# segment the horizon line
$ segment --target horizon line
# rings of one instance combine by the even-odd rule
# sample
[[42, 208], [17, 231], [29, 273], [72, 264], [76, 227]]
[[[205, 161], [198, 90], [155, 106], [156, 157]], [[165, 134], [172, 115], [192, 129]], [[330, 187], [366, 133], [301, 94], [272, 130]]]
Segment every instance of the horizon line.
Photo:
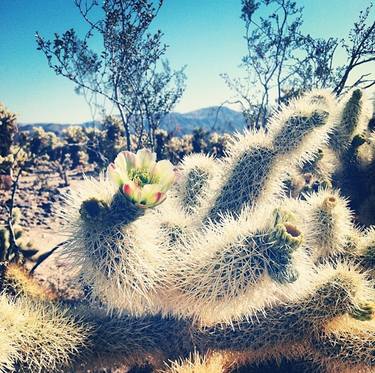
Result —
[[[90, 119], [82, 121], [73, 123], [74, 122], [65, 122], [43, 121], [26, 121], [18, 122], [19, 125], [48, 124], [65, 125], [69, 125], [73, 126], [75, 125], [79, 125], [92, 122], [99, 122], [102, 120], [100, 119]], [[221, 105], [216, 105], [203, 107], [191, 110], [185, 111], [171, 111], [164, 116], [168, 116], [170, 114], [180, 114], [184, 115], [202, 110], [207, 109], [225, 108], [237, 113], [241, 114], [242, 112], [226, 105], [225, 105], [219, 104]]]

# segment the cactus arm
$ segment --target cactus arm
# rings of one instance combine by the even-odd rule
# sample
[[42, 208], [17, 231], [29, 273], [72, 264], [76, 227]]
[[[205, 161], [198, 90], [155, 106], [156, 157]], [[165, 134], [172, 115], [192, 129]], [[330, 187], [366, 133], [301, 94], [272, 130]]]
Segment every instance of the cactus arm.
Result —
[[316, 331], [320, 331], [325, 322], [337, 316], [341, 316], [348, 312], [352, 312], [356, 307], [358, 297], [362, 297], [363, 289], [357, 283], [364, 280], [362, 276], [354, 270], [346, 267], [334, 269], [327, 265], [318, 278], [318, 282], [302, 298], [284, 305], [265, 308], [264, 311], [251, 315], [251, 322], [249, 315], [230, 324], [218, 326], [210, 326], [195, 330], [194, 338], [208, 348], [238, 350], [255, 349], [274, 344], [299, 342]]
[[216, 160], [212, 157], [200, 154], [194, 154], [184, 158], [183, 162], [180, 168], [181, 179], [176, 186], [176, 197], [182, 210], [188, 215], [192, 215], [198, 217], [206, 201], [209, 197], [213, 186], [213, 179], [218, 170], [217, 169], [218, 165]]
[[339, 118], [339, 124], [335, 129], [331, 136], [330, 143], [335, 150], [341, 154], [347, 150], [356, 135], [361, 135], [366, 129], [371, 116], [371, 111], [370, 103], [363, 91], [357, 89], [352, 92], [348, 93], [341, 105], [341, 112]]
[[83, 309], [80, 313], [85, 321], [92, 329], [89, 348], [82, 356], [80, 363], [90, 366], [96, 367], [101, 366], [105, 367], [112, 366], [117, 363], [125, 364], [144, 363], [145, 359], [149, 358], [161, 361], [175, 359], [182, 356], [186, 356], [194, 350], [190, 334], [191, 324], [188, 320], [177, 319], [172, 317], [148, 316], [143, 316], [139, 317], [129, 316], [111, 317], [100, 311]]
[[217, 189], [213, 196], [212, 205], [208, 210], [207, 217], [215, 221], [220, 220], [220, 216], [227, 214], [239, 215], [244, 208], [261, 208], [272, 202], [274, 197], [280, 194], [283, 181], [287, 172], [300, 163], [310, 159], [314, 154], [327, 140], [333, 126], [333, 120], [335, 113], [322, 110], [317, 104], [313, 104], [307, 100], [302, 98], [294, 102], [274, 115], [267, 132], [258, 131], [257, 133], [249, 132], [237, 138], [230, 147], [228, 156], [221, 164], [222, 172], [217, 181]]
[[304, 211], [306, 238], [306, 244], [310, 249], [311, 255], [314, 260], [321, 258], [325, 258], [336, 254], [345, 252], [349, 243], [350, 233], [353, 228], [353, 216], [348, 207], [348, 202], [336, 192], [324, 189], [317, 193], [313, 193], [307, 196]]
[[[187, 241], [188, 248], [182, 253], [178, 268], [170, 277], [172, 281], [160, 306], [164, 311], [201, 318], [209, 317], [212, 322], [221, 318], [227, 319], [228, 315], [225, 311], [235, 308], [239, 312], [241, 299], [244, 304], [252, 304], [251, 298], [256, 296], [253, 291], [268, 284], [271, 288], [281, 286], [285, 283], [293, 283], [296, 279], [295, 261], [303, 260], [302, 233], [293, 223], [289, 222], [286, 215], [281, 219], [275, 217], [277, 213], [270, 213], [272, 219], [266, 219], [261, 229], [258, 221], [252, 225], [246, 220], [229, 219], [219, 228], [215, 225]], [[209, 307], [215, 307], [216, 312], [208, 312]], [[269, 295], [272, 299], [272, 290]]]
[[370, 367], [375, 367], [375, 319], [374, 317], [368, 321], [362, 321], [354, 319], [348, 315], [341, 315], [327, 322], [314, 339], [313, 346], [319, 353], [327, 358], [337, 359], [342, 363], [352, 365], [364, 365]]
[[0, 297], [1, 318], [0, 323], [1, 336], [0, 341], [0, 372], [21, 368], [27, 372], [46, 371], [53, 372], [70, 365], [81, 348], [86, 345], [90, 331], [88, 326], [80, 323], [68, 314], [68, 310], [40, 300], [36, 301], [29, 298], [21, 297], [15, 300], [3, 294]]
[[[0, 366], [20, 366], [27, 371], [35, 371], [36, 367], [49, 371], [73, 365], [90, 367], [95, 366], [109, 366], [115, 363], [133, 364], [141, 359], [150, 358], [158, 361], [186, 357], [195, 350], [204, 354], [209, 350], [229, 351], [238, 352], [261, 351], [266, 347], [275, 346], [275, 350], [286, 344], [304, 343], [306, 337], [315, 338], [322, 330], [326, 333], [325, 323], [354, 310], [358, 301], [366, 291], [361, 288], [362, 275], [349, 267], [334, 268], [327, 265], [321, 275], [317, 276], [318, 282], [299, 300], [266, 309], [248, 318], [244, 317], [229, 324], [221, 324], [203, 327], [187, 318], [163, 317], [159, 315], [150, 316], [108, 315], [103, 311], [84, 304], [68, 309], [64, 306], [22, 296], [14, 300], [2, 294], [0, 304], [3, 316], [0, 321], [0, 329], [7, 331], [1, 335], [12, 337], [12, 344], [4, 338], [0, 339]], [[323, 353], [334, 359], [340, 359], [340, 351], [336, 351], [335, 344], [330, 347], [323, 338], [324, 349]], [[369, 341], [373, 341], [372, 328], [366, 328]], [[331, 324], [330, 330], [337, 334], [342, 332]], [[373, 361], [365, 360], [366, 365]], [[360, 346], [367, 347], [362, 341]]]

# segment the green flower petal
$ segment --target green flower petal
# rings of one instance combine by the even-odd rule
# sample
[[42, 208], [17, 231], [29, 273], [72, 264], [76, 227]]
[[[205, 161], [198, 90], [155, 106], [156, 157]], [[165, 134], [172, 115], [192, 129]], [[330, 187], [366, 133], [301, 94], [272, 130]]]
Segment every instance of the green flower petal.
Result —
[[114, 164], [110, 164], [108, 167], [107, 172], [108, 177], [116, 184], [119, 186], [122, 186], [123, 184], [123, 180], [120, 173], [119, 173]]

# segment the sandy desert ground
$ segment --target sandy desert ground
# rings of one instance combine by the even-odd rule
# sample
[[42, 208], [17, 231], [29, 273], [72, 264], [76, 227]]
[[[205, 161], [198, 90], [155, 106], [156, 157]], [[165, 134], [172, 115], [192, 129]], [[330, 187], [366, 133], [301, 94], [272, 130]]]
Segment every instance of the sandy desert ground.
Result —
[[[21, 225], [24, 230], [25, 237], [33, 243], [33, 248], [40, 250], [36, 256], [47, 252], [66, 239], [66, 232], [64, 234], [63, 219], [59, 216], [64, 203], [64, 196], [71, 187], [79, 187], [79, 183], [83, 181], [83, 174], [73, 171], [69, 174], [71, 186], [69, 187], [64, 186], [62, 181], [57, 174], [45, 173], [39, 173], [35, 175], [26, 175], [21, 178], [18, 191], [15, 200], [15, 206], [21, 210]], [[56, 291], [63, 299], [77, 299], [83, 295], [78, 285], [73, 279], [73, 273], [66, 270], [65, 260], [61, 256], [61, 252], [57, 250], [35, 270], [35, 276], [40, 282]], [[0, 206], [0, 224], [4, 221], [5, 215], [4, 203], [9, 197], [9, 193], [1, 190], [0, 195], [2, 202]], [[30, 269], [34, 263], [31, 262], [26, 264]]]

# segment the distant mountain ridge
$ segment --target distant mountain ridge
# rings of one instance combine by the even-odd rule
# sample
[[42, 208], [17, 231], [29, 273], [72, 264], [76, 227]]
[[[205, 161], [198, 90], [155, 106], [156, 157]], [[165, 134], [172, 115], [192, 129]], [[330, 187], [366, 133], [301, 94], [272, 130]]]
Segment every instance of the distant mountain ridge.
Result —
[[162, 122], [161, 127], [170, 131], [176, 131], [182, 133], [187, 133], [191, 132], [196, 128], [202, 128], [210, 131], [223, 132], [233, 132], [237, 130], [242, 130], [245, 126], [245, 121], [241, 112], [236, 111], [224, 106], [220, 107], [214, 106], [212, 107], [204, 108], [183, 114], [172, 112], [165, 117]]
[[35, 123], [19, 123], [19, 128], [20, 126], [21, 131], [28, 131], [35, 127], [41, 127], [46, 131], [53, 132], [57, 134], [59, 134], [66, 128], [72, 126], [79, 126], [87, 128], [90, 128], [95, 126], [99, 128], [100, 127], [100, 123], [91, 121], [92, 122], [86, 122], [79, 124], [57, 123], [52, 123], [54, 122], [48, 123], [49, 122]]
[[[202, 128], [208, 131], [225, 132], [233, 132], [238, 130], [242, 130], [245, 126], [245, 121], [241, 112], [236, 111], [224, 106], [214, 106], [196, 110], [186, 113], [181, 113], [173, 112], [168, 114], [161, 122], [161, 128], [180, 135], [190, 133], [196, 128]], [[30, 130], [34, 127], [41, 127], [47, 131], [54, 132], [58, 134], [62, 132], [64, 128], [71, 126], [71, 124], [45, 123], [21, 123], [20, 126], [21, 130]], [[77, 125], [87, 128], [95, 126], [98, 127], [100, 126], [99, 122], [86, 122]]]

